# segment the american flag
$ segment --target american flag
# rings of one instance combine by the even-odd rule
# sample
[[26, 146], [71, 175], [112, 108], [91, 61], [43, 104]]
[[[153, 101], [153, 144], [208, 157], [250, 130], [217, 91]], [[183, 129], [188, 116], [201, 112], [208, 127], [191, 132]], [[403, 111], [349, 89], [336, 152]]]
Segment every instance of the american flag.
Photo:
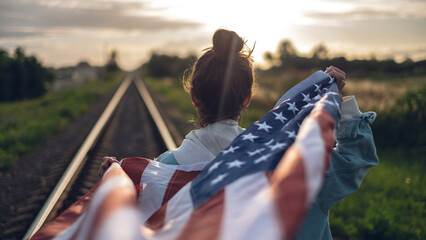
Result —
[[[77, 202], [61, 215], [36, 233], [32, 239], [97, 239], [291, 239], [320, 189], [324, 172], [327, 169], [333, 147], [335, 126], [340, 116], [340, 98], [337, 86], [331, 77], [320, 70], [288, 91], [278, 102], [274, 108], [258, 121], [251, 125], [211, 162], [189, 165], [172, 166], [141, 158], [122, 159], [121, 166], [114, 165], [95, 189]], [[109, 177], [112, 173], [116, 174], [115, 178]]]

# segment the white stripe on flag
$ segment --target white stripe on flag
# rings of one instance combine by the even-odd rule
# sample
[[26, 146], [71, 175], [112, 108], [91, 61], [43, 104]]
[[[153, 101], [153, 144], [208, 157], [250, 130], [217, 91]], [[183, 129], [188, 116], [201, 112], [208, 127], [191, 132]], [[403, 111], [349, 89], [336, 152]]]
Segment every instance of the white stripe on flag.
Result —
[[193, 209], [193, 206], [190, 194], [190, 188], [191, 184], [188, 183], [168, 201], [167, 206], [165, 220], [165, 224], [162, 229], [155, 233], [153, 239], [165, 239], [163, 240], [173, 239], [177, 237], [184, 227], [189, 219]]
[[227, 186], [225, 190], [225, 208], [222, 223], [220, 239], [226, 240], [241, 239], [279, 239], [282, 235], [281, 228], [277, 221], [274, 204], [268, 180], [263, 172], [259, 172], [244, 177]]
[[326, 156], [325, 147], [320, 128], [317, 120], [311, 117], [307, 117], [303, 122], [301, 126], [294, 145], [297, 150], [304, 157], [302, 157], [304, 164], [305, 175], [305, 179], [307, 187], [307, 194], [306, 203], [311, 204], [318, 192], [321, 186], [323, 178], [323, 171], [325, 162], [324, 157]]
[[106, 179], [99, 187], [96, 192], [92, 199], [89, 207], [86, 213], [85, 224], [82, 224], [81, 229], [78, 233], [77, 239], [84, 239], [88, 237], [88, 234], [96, 227], [93, 224], [98, 211], [98, 207], [102, 204], [101, 203], [109, 193], [118, 188], [128, 188], [134, 191], [134, 187], [133, 183], [127, 176], [117, 175]]
[[113, 213], [105, 220], [103, 221], [97, 229], [94, 236], [94, 240], [110, 240], [123, 239], [136, 240], [143, 239], [140, 228], [140, 216], [138, 211], [133, 207], [124, 207], [117, 210]]
[[306, 203], [311, 204], [314, 200], [321, 186], [323, 175], [323, 171], [318, 171], [318, 169], [324, 169], [325, 146], [322, 138], [321, 131], [317, 121], [311, 117], [307, 117], [303, 122], [297, 135], [296, 141], [294, 145], [299, 152], [303, 157], [303, 163], [305, 170], [305, 178], [306, 184], [308, 188], [307, 193]]
[[142, 222], [145, 222], [156, 210], [160, 208], [169, 182], [175, 171], [175, 169], [162, 166], [160, 166], [160, 163], [156, 161], [150, 161], [150, 162], [144, 171], [141, 178], [141, 187], [139, 199], [139, 204], [141, 209], [142, 215]]

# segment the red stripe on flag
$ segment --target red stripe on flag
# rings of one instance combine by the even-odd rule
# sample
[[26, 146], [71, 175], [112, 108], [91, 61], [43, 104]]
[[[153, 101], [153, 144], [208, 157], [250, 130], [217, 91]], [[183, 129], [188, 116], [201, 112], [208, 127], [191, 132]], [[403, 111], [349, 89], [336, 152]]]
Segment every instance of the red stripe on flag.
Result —
[[[279, 213], [283, 225], [285, 237], [289, 238], [293, 237], [299, 225], [302, 221], [310, 205], [306, 205], [307, 199], [307, 185], [303, 157], [296, 147], [291, 146], [286, 152], [276, 169], [276, 170], [272, 178], [272, 189]], [[319, 110], [312, 113], [309, 117], [314, 118], [320, 127], [321, 135], [325, 149], [325, 155], [317, 161], [325, 161], [325, 166], [322, 172], [324, 173], [328, 167], [334, 142], [334, 134], [333, 132], [335, 124], [334, 120], [330, 114], [323, 110]]]
[[93, 195], [102, 181], [98, 181], [98, 183], [82, 197], [52, 221], [45, 225], [33, 235], [30, 239], [33, 240], [41, 240], [52, 239], [61, 232], [71, 226], [86, 210], [88, 206]]
[[157, 210], [155, 212], [145, 223], [146, 227], [150, 228], [151, 230], [156, 231], [160, 229], [164, 226], [166, 214], [167, 207], [167, 203], [165, 204], [164, 204]]
[[[99, 186], [109, 178], [119, 175], [127, 175], [120, 169], [112, 169], [88, 192], [76, 202], [67, 209], [53, 220], [45, 225], [33, 235], [30, 239], [33, 240], [42, 240], [51, 239], [55, 237], [63, 231], [69, 228], [87, 209], [91, 201], [93, 196], [97, 190]], [[78, 233], [81, 228], [81, 225], [79, 225], [70, 240], [76, 237], [75, 233]], [[84, 223], [85, 221], [81, 221]]]
[[224, 191], [223, 189], [215, 195], [192, 212], [190, 217], [188, 221], [183, 229], [180, 233], [177, 239], [182, 240], [214, 239], [218, 239], [222, 222], [222, 218], [224, 209], [225, 189]]
[[134, 157], [130, 158], [126, 158], [122, 160], [121, 166], [135, 185], [140, 184], [140, 180], [143, 172], [148, 165], [152, 160], [144, 158], [138, 157]]
[[155, 231], [160, 229], [164, 226], [166, 214], [167, 206], [167, 202], [183, 187], [197, 176], [200, 171], [193, 171], [189, 172], [178, 170], [176, 170], [171, 177], [163, 197], [162, 206], [146, 221], [145, 225], [151, 229]]
[[93, 239], [97, 229], [96, 227], [99, 227], [102, 222], [106, 220], [109, 216], [117, 210], [126, 206], [131, 206], [135, 207], [135, 212], [136, 210], [137, 204], [135, 192], [133, 190], [124, 188], [115, 189], [108, 194], [99, 205], [94, 219], [92, 224], [93, 228], [92, 227], [87, 235], [87, 239]]
[[307, 189], [305, 179], [305, 175], [302, 157], [300, 153], [294, 147], [290, 147], [285, 154], [276, 169], [272, 179], [272, 188], [274, 200], [276, 201], [279, 215], [281, 217], [285, 236], [287, 239], [293, 236], [299, 224], [303, 218], [306, 212], [306, 205]]
[[164, 204], [168, 202], [179, 190], [198, 175], [200, 171], [193, 171], [189, 172], [178, 170], [176, 170], [170, 180], [167, 187], [164, 195], [162, 204]]
[[270, 186], [271, 184], [272, 186], [272, 183], [274, 172], [272, 171], [266, 171], [265, 174], [265, 176]]
[[327, 112], [323, 110], [318, 110], [311, 114], [312, 117], [316, 119], [320, 127], [321, 131], [322, 138], [324, 143], [326, 152], [324, 157], [325, 163], [325, 167], [324, 172], [328, 169], [334, 145], [334, 133], [333, 131], [335, 126], [335, 122], [332, 116]]
[[140, 185], [141, 177], [143, 172], [152, 160], [144, 158], [138, 157], [134, 157], [130, 158], [126, 158], [122, 160], [121, 165], [123, 169], [127, 174], [132, 181], [134, 183], [137, 196], [139, 197]]
[[[114, 192], [118, 191], [123, 191], [123, 194], [124, 197], [128, 197], [128, 191], [124, 191], [122, 190], [124, 189], [116, 189], [109, 193], [107, 198], [106, 196], [97, 209], [98, 211], [96, 214], [95, 220], [92, 222], [90, 222], [86, 219], [90, 218], [86, 214], [81, 222], [77, 228], [73, 233], [73, 235], [68, 239], [70, 240], [77, 239], [77, 237], [81, 231], [83, 224], [91, 224], [93, 227], [98, 225], [99, 224], [99, 220], [97, 220], [98, 215], [100, 211], [101, 213], [106, 209], [102, 208], [105, 203], [108, 203], [112, 201], [115, 202], [119, 202], [123, 199], [118, 198], [118, 200], [112, 199], [114, 200], [108, 200], [108, 199], [112, 193], [114, 197], [118, 194], [114, 194]], [[98, 183], [100, 183], [99, 186], [110, 178], [117, 176], [124, 175], [122, 176], [127, 176], [127, 175], [123, 170], [122, 168], [116, 168], [109, 170], [104, 176]], [[93, 235], [95, 231], [95, 229], [90, 229], [89, 236], [85, 235], [87, 239], [91, 239], [91, 237], [88, 237]], [[132, 195], [134, 203], [135, 201], [134, 205], [138, 205], [136, 203], [136, 196], [132, 194], [134, 192], [130, 192]], [[108, 210], [106, 212], [110, 213], [113, 211]], [[120, 206], [114, 207], [115, 210], [118, 207], [122, 206], [121, 204]], [[92, 196], [91, 199], [89, 200], [92, 200]]]

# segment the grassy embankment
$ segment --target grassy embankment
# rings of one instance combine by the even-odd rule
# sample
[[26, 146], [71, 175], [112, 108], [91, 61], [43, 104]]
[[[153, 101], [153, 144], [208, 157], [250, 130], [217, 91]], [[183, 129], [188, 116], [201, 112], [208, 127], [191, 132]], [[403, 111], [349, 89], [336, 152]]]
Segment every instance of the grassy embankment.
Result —
[[330, 222], [333, 236], [343, 239], [426, 239], [425, 223], [426, 207], [426, 196], [424, 170], [426, 169], [425, 156], [419, 151], [387, 150], [381, 152], [379, 148], [378, 153], [380, 162], [378, 166], [371, 169], [364, 180], [359, 191], [357, 193], [347, 197], [331, 209], [330, 214]]
[[[426, 180], [423, 173], [426, 168], [425, 163], [424, 149], [382, 149], [378, 147], [378, 154], [380, 161], [379, 166], [371, 169], [364, 180], [360, 190], [356, 193], [346, 198], [330, 210], [330, 222], [333, 236], [343, 239], [426, 239], [425, 225], [426, 207], [426, 192], [425, 188]], [[426, 84], [426, 77], [393, 77], [369, 79], [348, 79], [344, 92], [345, 95], [356, 95], [361, 111], [377, 111], [379, 117], [396, 104], [395, 99], [403, 95], [409, 90], [419, 89]], [[243, 115], [241, 126], [246, 127], [264, 115], [274, 104], [277, 99], [288, 89], [307, 75], [302, 73], [292, 73], [280, 76], [258, 75], [259, 87], [250, 105]], [[178, 117], [182, 121], [188, 121], [192, 115], [195, 119], [195, 111], [191, 103], [189, 95], [184, 92], [179, 81], [172, 79], [146, 79], [147, 84], [154, 90], [162, 94], [167, 100], [171, 107], [181, 113]], [[183, 135], [191, 129], [181, 129]], [[275, 91], [280, 88], [280, 92]]]
[[106, 76], [98, 81], [89, 82], [80, 87], [71, 89], [63, 90], [59, 92], [50, 92], [40, 98], [9, 103], [0, 103], [0, 170], [10, 168], [21, 158], [32, 151], [41, 143], [57, 132], [63, 129], [89, 109], [92, 104], [106, 94], [112, 91], [123, 77], [123, 73], [114, 73]]

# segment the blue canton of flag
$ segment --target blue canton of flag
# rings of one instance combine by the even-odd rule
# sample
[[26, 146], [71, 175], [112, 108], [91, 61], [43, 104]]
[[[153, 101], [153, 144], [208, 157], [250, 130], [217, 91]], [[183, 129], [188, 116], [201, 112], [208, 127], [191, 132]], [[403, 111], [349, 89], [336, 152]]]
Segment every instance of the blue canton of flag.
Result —
[[251, 125], [232, 142], [230, 146], [223, 151], [203, 169], [203, 170], [193, 181], [191, 187], [191, 196], [195, 207], [197, 207], [221, 190], [227, 185], [244, 176], [261, 171], [273, 171], [286, 151], [294, 142], [300, 126], [307, 115], [314, 109], [323, 109], [329, 112], [337, 123], [340, 116], [340, 97], [337, 86], [333, 78], [321, 71], [318, 71], [285, 93], [277, 103], [274, 108], [258, 121]]

